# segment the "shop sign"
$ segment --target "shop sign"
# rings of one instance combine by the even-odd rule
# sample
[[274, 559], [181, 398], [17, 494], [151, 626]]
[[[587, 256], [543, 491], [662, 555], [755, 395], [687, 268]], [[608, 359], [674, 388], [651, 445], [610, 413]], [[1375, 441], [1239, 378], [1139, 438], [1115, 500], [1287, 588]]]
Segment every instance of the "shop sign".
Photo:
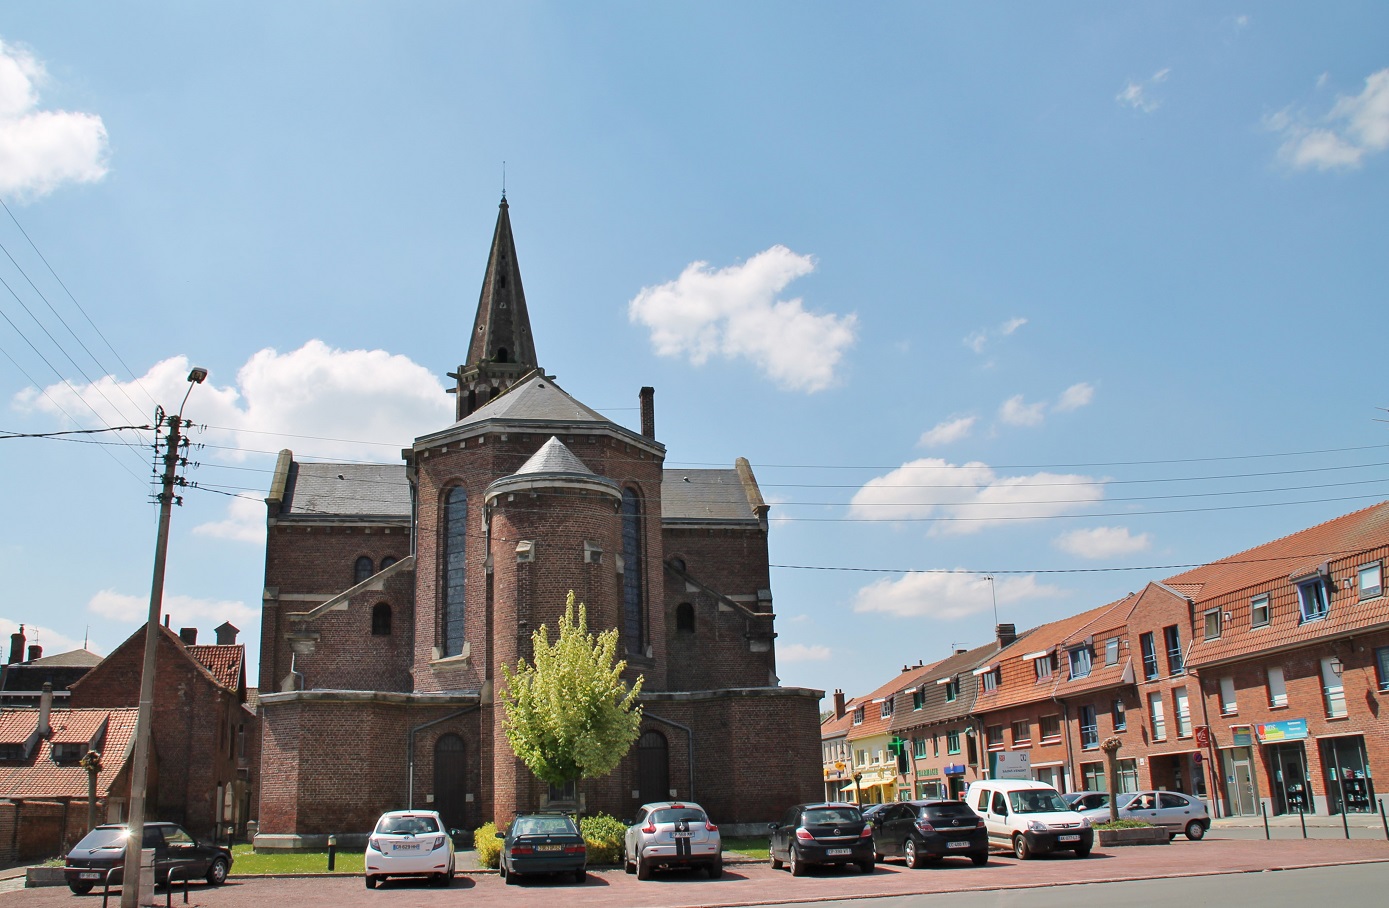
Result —
[[940, 770], [935, 767], [929, 767], [916, 770], [916, 774], [917, 778], [922, 778], [935, 777], [939, 775]]
[[948, 776], [953, 775], [963, 775], [966, 770], [965, 764], [947, 764], [944, 768], [944, 774]]
[[1239, 726], [1231, 726], [1232, 742], [1232, 747], [1249, 747], [1253, 745], [1253, 736], [1251, 727], [1247, 725], [1241, 725]]
[[1000, 752], [995, 754], [995, 778], [1002, 779], [1031, 779], [1030, 764], [1030, 754], [1026, 751], [1017, 751], [1015, 752]]
[[1203, 725], [1195, 728], [1195, 742], [1198, 747], [1206, 748], [1210, 746], [1210, 738], [1209, 727]]
[[1261, 743], [1272, 743], [1286, 741], [1307, 739], [1308, 735], [1307, 719], [1292, 719], [1266, 723], [1261, 723], [1254, 726]]

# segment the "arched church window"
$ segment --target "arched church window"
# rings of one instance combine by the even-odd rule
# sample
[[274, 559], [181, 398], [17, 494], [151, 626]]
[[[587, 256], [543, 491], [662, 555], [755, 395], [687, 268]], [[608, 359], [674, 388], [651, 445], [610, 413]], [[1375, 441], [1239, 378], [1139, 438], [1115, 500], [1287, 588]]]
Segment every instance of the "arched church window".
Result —
[[373, 562], [371, 558], [366, 556], [361, 556], [356, 561], [354, 565], [354, 585], [362, 582], [370, 578], [374, 572]]
[[383, 571], [395, 564], [399, 560], [392, 556], [385, 556], [380, 563], [380, 570]]
[[445, 504], [443, 570], [444, 601], [442, 634], [445, 656], [461, 655], [465, 638], [465, 609], [467, 498], [466, 490], [459, 485], [448, 490]]
[[642, 654], [645, 641], [643, 579], [642, 518], [641, 500], [636, 491], [625, 487], [622, 494], [622, 533], [624, 564], [623, 583], [623, 635], [627, 652]]
[[499, 347], [496, 352], [495, 361], [499, 363], [509, 363], [509, 355], [508, 350], [504, 347]]
[[676, 613], [676, 626], [678, 632], [691, 633], [695, 632], [695, 614], [692, 604], [687, 602], [682, 602], [677, 606]]
[[392, 632], [392, 611], [390, 605], [384, 601], [373, 606], [371, 617], [371, 635], [376, 636], [390, 636]]

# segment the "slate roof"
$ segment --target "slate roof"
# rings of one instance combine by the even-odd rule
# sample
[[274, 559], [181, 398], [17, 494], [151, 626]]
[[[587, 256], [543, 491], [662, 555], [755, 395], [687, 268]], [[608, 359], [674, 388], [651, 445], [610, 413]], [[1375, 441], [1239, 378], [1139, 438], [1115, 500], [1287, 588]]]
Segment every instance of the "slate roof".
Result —
[[[907, 729], [963, 717], [971, 711], [977, 690], [977, 680], [972, 675], [972, 670], [991, 658], [999, 649], [995, 641], [962, 653], [957, 653], [935, 664], [933, 670], [922, 676], [918, 684], [925, 696], [921, 710], [912, 709], [911, 690], [905, 690], [899, 696], [892, 725], [893, 729]], [[959, 689], [955, 701], [945, 700], [944, 685], [937, 683], [953, 677], [959, 680]]]
[[216, 681], [224, 687], [234, 692], [239, 692], [242, 685], [242, 676], [245, 657], [244, 646], [240, 644], [232, 645], [192, 645], [186, 646], [188, 653], [209, 671]]
[[[87, 798], [88, 774], [80, 765], [73, 763], [56, 764], [51, 757], [51, 744], [88, 742], [103, 722], [106, 726], [105, 736], [97, 745], [102, 754], [102, 771], [96, 776], [98, 797], [108, 796], [112, 785], [130, 758], [138, 708], [55, 709], [49, 714], [54, 733], [50, 739], [41, 739], [29, 759], [22, 763], [0, 762], [0, 798], [20, 799], [59, 798]], [[35, 728], [38, 711], [34, 709], [0, 709], [0, 743], [23, 742]]]
[[556, 437], [552, 436], [517, 470], [515, 475], [548, 474], [563, 474], [596, 475], [573, 452]]
[[453, 428], [489, 421], [520, 423], [599, 423], [609, 426], [616, 426], [611, 421], [567, 393], [552, 380], [537, 371], [508, 388], [505, 392], [454, 424]]
[[293, 461], [280, 515], [299, 517], [348, 517], [409, 519], [411, 514], [409, 485], [404, 464], [360, 464], [314, 463]]
[[1028, 654], [1059, 646], [1068, 639], [1074, 639], [1078, 633], [1111, 608], [1110, 604], [1046, 624], [1020, 635], [1015, 642], [979, 664], [998, 665], [1001, 669], [1001, 684], [993, 691], [984, 691], [981, 687], [977, 693], [973, 709], [978, 713], [1049, 699], [1061, 674], [1068, 670], [1064, 655], [1058, 659], [1058, 670], [1051, 679], [1037, 680], [1032, 661], [1022, 659]]
[[[849, 741], [889, 733], [893, 716], [882, 717], [881, 712], [884, 699], [895, 698], [896, 693], [914, 686], [935, 667], [936, 663], [927, 665], [912, 666], [897, 675], [866, 696], [847, 702], [845, 716], [841, 719], [832, 718], [822, 725], [822, 738], [836, 737], [840, 734], [847, 734]], [[863, 722], [853, 725], [853, 713], [860, 705], [864, 710]], [[837, 726], [842, 724], [845, 730], [830, 732], [827, 725]]]
[[48, 656], [22, 664], [37, 667], [91, 667], [100, 663], [103, 657], [87, 650], [79, 648], [68, 652]]
[[736, 470], [701, 469], [697, 470], [682, 469], [678, 470], [666, 469], [663, 474], [661, 491], [662, 503], [662, 517], [663, 521], [757, 522], [757, 517], [748, 498], [747, 492]]

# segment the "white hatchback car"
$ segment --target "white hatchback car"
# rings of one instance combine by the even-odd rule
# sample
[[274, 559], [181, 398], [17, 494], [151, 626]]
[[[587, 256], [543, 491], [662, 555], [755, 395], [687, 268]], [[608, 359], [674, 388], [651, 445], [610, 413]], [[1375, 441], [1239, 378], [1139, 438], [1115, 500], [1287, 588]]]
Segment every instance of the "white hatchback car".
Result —
[[626, 831], [624, 845], [624, 868], [627, 873], [634, 873], [642, 880], [648, 880], [656, 867], [703, 867], [711, 879], [721, 877], [723, 868], [721, 834], [700, 805], [689, 801], [677, 802], [668, 801], [643, 805]]
[[435, 811], [399, 810], [385, 813], [380, 818], [369, 838], [365, 856], [365, 886], [371, 890], [387, 877], [427, 876], [435, 886], [451, 885], [455, 868], [455, 852], [451, 834], [445, 827], [439, 814]]

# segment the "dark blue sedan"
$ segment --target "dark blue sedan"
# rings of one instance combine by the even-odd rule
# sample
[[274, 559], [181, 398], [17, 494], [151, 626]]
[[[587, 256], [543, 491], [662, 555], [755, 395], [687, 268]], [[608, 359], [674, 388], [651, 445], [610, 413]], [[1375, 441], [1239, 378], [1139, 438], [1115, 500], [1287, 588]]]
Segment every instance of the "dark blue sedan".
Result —
[[582, 883], [586, 880], [587, 847], [582, 835], [572, 819], [568, 815], [557, 813], [519, 814], [504, 832], [496, 832], [497, 837], [503, 840], [499, 863], [500, 874], [507, 884], [516, 884], [522, 874], [553, 873], [572, 873], [575, 882]]

